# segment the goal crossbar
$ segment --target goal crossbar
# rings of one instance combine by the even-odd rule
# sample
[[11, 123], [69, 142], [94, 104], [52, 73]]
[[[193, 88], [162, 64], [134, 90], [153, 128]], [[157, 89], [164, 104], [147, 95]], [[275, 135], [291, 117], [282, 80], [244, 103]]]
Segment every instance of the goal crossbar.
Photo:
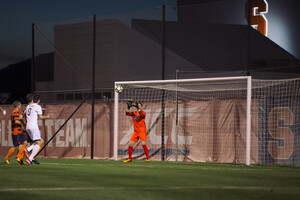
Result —
[[209, 78], [191, 79], [179, 79], [161, 80], [156, 80], [138, 81], [121, 81], [115, 82], [115, 85], [127, 85], [144, 84], [157, 84], [162, 83], [166, 84], [177, 83], [192, 82], [196, 82], [203, 81], [201, 82], [208, 81], [213, 81], [238, 80], [248, 79], [251, 76], [239, 76], [235, 77], [225, 77]]

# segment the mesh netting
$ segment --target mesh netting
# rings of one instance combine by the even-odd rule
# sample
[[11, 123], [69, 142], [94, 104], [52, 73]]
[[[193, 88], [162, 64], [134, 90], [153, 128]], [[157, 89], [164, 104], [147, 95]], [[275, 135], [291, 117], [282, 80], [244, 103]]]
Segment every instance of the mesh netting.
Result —
[[[224, 80], [220, 79], [212, 80], [204, 79], [195, 81], [186, 80], [153, 82], [124, 82], [120, 83], [123, 89], [118, 95], [118, 155], [125, 158], [127, 154], [127, 143], [133, 131], [132, 118], [125, 116], [126, 101], [142, 101], [144, 109], [147, 114], [146, 123], [148, 130], [147, 144], [154, 159], [160, 159], [162, 139], [162, 133], [164, 134], [165, 148], [164, 153], [167, 160], [184, 160], [246, 163], [246, 144], [247, 136], [246, 132], [247, 116], [247, 80]], [[300, 79], [284, 80], [263, 80], [253, 79], [252, 84], [251, 117], [251, 155], [250, 159], [251, 163], [267, 163], [278, 164], [299, 165], [299, 93]], [[143, 153], [141, 146], [137, 145], [134, 154], [138, 157], [142, 157]]]

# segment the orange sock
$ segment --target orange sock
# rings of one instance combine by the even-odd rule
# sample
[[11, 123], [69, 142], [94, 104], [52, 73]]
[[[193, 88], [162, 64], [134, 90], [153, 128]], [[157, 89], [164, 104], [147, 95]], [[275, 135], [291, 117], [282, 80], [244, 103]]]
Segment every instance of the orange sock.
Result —
[[[42, 144], [39, 149], [38, 154], [40, 152], [43, 146], [43, 144]], [[34, 156], [34, 158], [35, 158], [35, 157]]]
[[23, 151], [23, 152], [19, 157], [20, 160], [23, 160], [25, 155], [25, 151]]
[[[26, 147], [25, 145], [22, 145], [19, 150], [19, 154], [18, 152], [17, 156], [21, 161], [24, 157], [24, 151]], [[21, 160], [21, 158], [22, 158], [22, 159]]]
[[13, 154], [15, 152], [14, 148], [11, 148], [8, 153], [6, 157], [5, 158], [6, 160], [10, 160], [9, 159]]

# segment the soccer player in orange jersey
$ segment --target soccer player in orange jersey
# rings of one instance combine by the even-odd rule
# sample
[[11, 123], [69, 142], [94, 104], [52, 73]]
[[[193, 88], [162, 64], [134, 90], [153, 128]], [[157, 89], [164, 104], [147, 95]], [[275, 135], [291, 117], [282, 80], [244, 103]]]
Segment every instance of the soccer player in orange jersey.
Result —
[[19, 147], [19, 143], [18, 138], [19, 134], [22, 134], [22, 124], [19, 119], [20, 113], [21, 103], [20, 101], [16, 101], [14, 102], [13, 103], [14, 109], [11, 115], [11, 129], [12, 133], [13, 147], [11, 147], [6, 157], [5, 158], [5, 162], [8, 164], [10, 164], [9, 158], [10, 160], [10, 158], [18, 148]]
[[[149, 156], [148, 149], [146, 145], [146, 137], [147, 137], [145, 120], [146, 114], [142, 109], [142, 103], [137, 101], [136, 104], [137, 105], [132, 105], [131, 102], [129, 102], [127, 103], [128, 107], [126, 111], [126, 115], [132, 117], [134, 128], [134, 132], [131, 137], [129, 143], [128, 152], [129, 156], [128, 159], [123, 161], [124, 162], [130, 162], [132, 161], [133, 145], [140, 139], [145, 153], [147, 160], [145, 161], [149, 162], [150, 161]], [[137, 111], [130, 112], [130, 108], [133, 107], [133, 106], [137, 108]]]
[[19, 120], [22, 124], [22, 134], [19, 134], [18, 139], [19, 147], [19, 151], [17, 155], [17, 162], [22, 165], [23, 165], [23, 160], [24, 156], [26, 156], [28, 160], [29, 157], [26, 151], [25, 152], [28, 142], [32, 142], [28, 136], [26, 132], [26, 122], [24, 118], [23, 117], [25, 109], [25, 107], [19, 117]]

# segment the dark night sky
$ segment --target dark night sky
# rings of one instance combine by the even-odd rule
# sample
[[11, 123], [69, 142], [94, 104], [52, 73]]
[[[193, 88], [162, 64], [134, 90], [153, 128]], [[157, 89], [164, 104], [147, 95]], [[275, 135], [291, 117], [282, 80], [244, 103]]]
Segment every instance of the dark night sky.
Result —
[[[31, 57], [31, 23], [40, 23], [58, 21], [63, 21], [95, 15], [107, 15], [137, 11], [156, 7], [164, 4], [171, 6], [175, 6], [178, 0], [87, 0], [83, 1], [75, 0], [18, 0], [14, 1], [8, 0], [0, 0], [0, 23], [1, 27], [0, 36], [0, 69], [8, 65]], [[269, 7], [269, 12], [266, 16], [269, 23], [269, 33], [268, 37], [300, 60], [300, 0], [267, 0]], [[220, 0], [228, 5], [223, 8], [230, 12], [237, 12], [238, 21], [245, 22], [244, 15], [244, 5], [245, 0]], [[209, 2], [208, 0], [199, 0], [200, 3], [204, 1]], [[230, 5], [233, 3], [237, 5]], [[238, 10], [233, 10], [233, 8]]]
[[17, 0], [13, 1], [9, 0], [0, 0], [0, 25], [1, 29], [0, 34], [0, 69], [8, 65], [31, 57], [31, 23], [39, 23], [59, 21], [64, 21], [72, 19], [83, 18], [94, 14], [99, 15], [107, 15], [130, 12], [148, 9], [163, 5], [175, 6], [177, 1], [175, 0], [83, 0]]

